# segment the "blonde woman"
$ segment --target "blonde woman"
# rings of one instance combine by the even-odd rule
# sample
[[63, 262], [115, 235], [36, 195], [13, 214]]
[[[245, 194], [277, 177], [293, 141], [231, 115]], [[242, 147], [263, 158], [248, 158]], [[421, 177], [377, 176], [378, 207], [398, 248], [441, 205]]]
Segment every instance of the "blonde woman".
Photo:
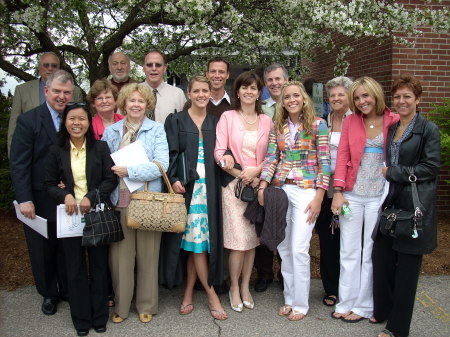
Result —
[[330, 167], [330, 160], [328, 134], [328, 129], [325, 121], [315, 116], [313, 103], [300, 82], [292, 81], [284, 84], [280, 98], [281, 104], [277, 107], [275, 125], [270, 134], [268, 152], [264, 162], [258, 192], [259, 204], [264, 205], [264, 199], [263, 190], [270, 184], [281, 187], [287, 193], [289, 204], [286, 218], [287, 222], [285, 239], [278, 245], [278, 251], [282, 260], [281, 269], [284, 281], [284, 304], [279, 311], [279, 316], [287, 316], [290, 321], [297, 321], [303, 319], [309, 310], [310, 264], [309, 249], [313, 228], [321, 209], [322, 202], [329, 183]]

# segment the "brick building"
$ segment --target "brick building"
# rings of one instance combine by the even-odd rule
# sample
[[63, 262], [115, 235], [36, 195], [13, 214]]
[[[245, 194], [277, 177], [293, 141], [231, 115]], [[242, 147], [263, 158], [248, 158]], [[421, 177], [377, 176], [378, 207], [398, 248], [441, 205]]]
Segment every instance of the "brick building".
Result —
[[[423, 32], [422, 36], [409, 38], [400, 32], [397, 35], [415, 43], [413, 47], [396, 44], [391, 41], [387, 41], [380, 45], [372, 38], [353, 39], [346, 37], [337, 37], [337, 46], [348, 44], [354, 49], [345, 59], [350, 63], [346, 76], [353, 78], [357, 78], [364, 75], [371, 76], [382, 84], [385, 93], [387, 106], [391, 106], [391, 99], [390, 88], [394, 79], [401, 74], [410, 73], [421, 81], [423, 88], [423, 93], [419, 108], [421, 112], [426, 114], [433, 108], [431, 104], [442, 103], [441, 98], [450, 96], [450, 33], [434, 33], [427, 26], [419, 29]], [[312, 72], [303, 75], [304, 78], [312, 77], [322, 83], [326, 83], [330, 79], [334, 77], [333, 72], [337, 52], [325, 53], [319, 49], [316, 54], [316, 58], [313, 63], [307, 64]], [[442, 181], [443, 179], [450, 180], [450, 167], [441, 167], [440, 180], [438, 190], [437, 207], [442, 212], [450, 212], [450, 185]], [[432, 4], [417, 0], [399, 0], [398, 2], [412, 7], [423, 6], [450, 9], [450, 0], [444, 0], [440, 3], [436, 2]]]

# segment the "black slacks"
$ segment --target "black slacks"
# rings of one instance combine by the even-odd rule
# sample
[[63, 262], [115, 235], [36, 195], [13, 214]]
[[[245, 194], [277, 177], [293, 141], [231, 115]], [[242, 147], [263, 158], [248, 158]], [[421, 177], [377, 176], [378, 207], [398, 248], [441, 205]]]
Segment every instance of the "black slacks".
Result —
[[320, 245], [320, 272], [323, 285], [326, 295], [333, 295], [338, 296], [338, 290], [340, 270], [340, 232], [339, 228], [335, 229], [333, 235], [330, 225], [332, 217], [331, 206], [332, 198], [329, 198], [325, 195], [322, 203], [321, 210], [315, 225], [316, 232], [318, 233]]
[[374, 316], [376, 320], [381, 322], [387, 320], [386, 328], [397, 336], [405, 337], [409, 335], [410, 326], [412, 317], [418, 281], [423, 255], [415, 255], [402, 253], [392, 250], [393, 239], [378, 233], [375, 240], [372, 256], [373, 264], [374, 286]]
[[[273, 257], [274, 253], [265, 246], [263, 245], [258, 245], [255, 250], [255, 256], [254, 265], [257, 271], [258, 278], [267, 279], [265, 280], [273, 281], [274, 277], [273, 268]], [[281, 258], [277, 252], [277, 258], [281, 266]]]
[[64, 255], [61, 243], [61, 239], [56, 238], [56, 222], [47, 222], [48, 232], [48, 240], [26, 225], [23, 225], [26, 240], [34, 279], [38, 293], [45, 298], [50, 298], [56, 300], [60, 297], [67, 298], [68, 294], [67, 287], [67, 279]]
[[[76, 330], [87, 329], [106, 325], [108, 319], [109, 311], [107, 303], [108, 294], [107, 271], [107, 266], [108, 246], [86, 248], [81, 246], [81, 237], [75, 237], [62, 239], [66, 261], [69, 291], [69, 301], [72, 320]], [[86, 262], [88, 258], [88, 267]]]

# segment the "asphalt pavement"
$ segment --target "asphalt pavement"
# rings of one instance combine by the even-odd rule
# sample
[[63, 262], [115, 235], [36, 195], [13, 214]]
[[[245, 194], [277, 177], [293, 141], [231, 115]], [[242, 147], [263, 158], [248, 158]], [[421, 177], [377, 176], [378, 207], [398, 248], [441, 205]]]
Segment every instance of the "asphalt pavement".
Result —
[[[333, 309], [322, 304], [323, 291], [321, 281], [313, 279], [311, 283], [310, 298], [310, 311], [302, 321], [292, 322], [276, 314], [283, 303], [283, 296], [279, 283], [275, 282], [263, 293], [253, 293], [255, 304], [254, 310], [244, 309], [243, 313], [235, 313], [229, 306], [228, 295], [221, 295], [221, 301], [230, 317], [224, 321], [216, 321], [209, 315], [206, 293], [197, 291], [194, 296], [194, 310], [192, 314], [182, 316], [177, 313], [183, 292], [182, 286], [170, 291], [160, 287], [159, 312], [150, 323], [144, 324], [139, 321], [133, 302], [131, 315], [122, 323], [116, 324], [109, 321], [106, 334], [97, 334], [93, 329], [88, 336], [115, 337], [138, 337], [142, 336], [161, 337], [211, 337], [220, 336], [224, 337], [283, 336], [330, 336], [334, 337], [363, 336], [375, 336], [384, 328], [384, 324], [369, 324], [367, 320], [352, 324], [333, 319], [329, 316]], [[0, 291], [0, 337], [50, 337], [77, 336], [71, 321], [68, 302], [60, 302], [56, 315], [50, 316], [43, 315], [40, 309], [42, 300], [33, 287], [27, 287], [12, 291]], [[450, 276], [422, 276], [419, 282], [410, 336], [433, 337], [450, 337]]]

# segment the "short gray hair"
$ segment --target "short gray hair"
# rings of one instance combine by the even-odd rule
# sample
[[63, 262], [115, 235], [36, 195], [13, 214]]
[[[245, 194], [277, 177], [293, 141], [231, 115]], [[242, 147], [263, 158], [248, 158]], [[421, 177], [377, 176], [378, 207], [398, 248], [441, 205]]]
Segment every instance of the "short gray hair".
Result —
[[46, 87], [50, 87], [53, 81], [57, 81], [64, 84], [70, 81], [72, 84], [73, 86], [74, 84], [74, 80], [71, 74], [70, 75], [67, 71], [60, 69], [59, 69], [48, 76], [46, 83]]
[[273, 63], [265, 68], [264, 73], [264, 82], [266, 82], [267, 78], [267, 74], [277, 69], [281, 68], [283, 72], [283, 76], [286, 81], [290, 80], [289, 79], [288, 71], [287, 70], [284, 66], [278, 63]]
[[332, 89], [339, 86], [343, 86], [348, 93], [348, 91], [353, 82], [350, 78], [343, 76], [340, 76], [336, 77], [327, 82], [325, 86], [328, 97], [330, 94], [331, 89]]

